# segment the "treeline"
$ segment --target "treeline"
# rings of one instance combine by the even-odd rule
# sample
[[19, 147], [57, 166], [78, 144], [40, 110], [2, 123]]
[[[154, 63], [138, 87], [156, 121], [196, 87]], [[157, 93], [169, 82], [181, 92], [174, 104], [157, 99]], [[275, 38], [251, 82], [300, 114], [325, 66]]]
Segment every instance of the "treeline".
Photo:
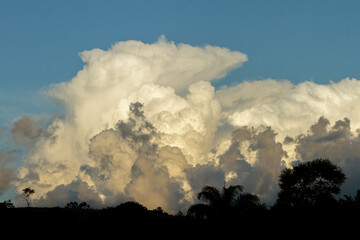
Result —
[[34, 223], [42, 225], [74, 227], [74, 231], [80, 226], [106, 227], [119, 228], [125, 230], [134, 229], [135, 225], [150, 229], [158, 226], [172, 230], [181, 229], [196, 231], [203, 231], [221, 226], [225, 227], [241, 227], [249, 231], [259, 228], [266, 229], [280, 229], [287, 230], [300, 227], [315, 232], [325, 230], [320, 226], [325, 226], [333, 231], [346, 228], [349, 232], [359, 222], [360, 206], [360, 190], [358, 190], [354, 197], [348, 196], [338, 197], [341, 186], [346, 179], [342, 169], [332, 163], [327, 159], [318, 159], [308, 162], [302, 163], [292, 168], [287, 168], [282, 171], [279, 177], [279, 185], [280, 189], [277, 200], [273, 206], [266, 206], [257, 195], [244, 192], [243, 186], [238, 185], [219, 188], [212, 186], [204, 186], [197, 196], [199, 203], [190, 206], [186, 213], [169, 214], [160, 207], [150, 210], [138, 202], [126, 202], [114, 207], [110, 207], [102, 209], [94, 209], [87, 203], [70, 202], [63, 208], [15, 208], [11, 201], [0, 202], [0, 215], [2, 224], [29, 224]]

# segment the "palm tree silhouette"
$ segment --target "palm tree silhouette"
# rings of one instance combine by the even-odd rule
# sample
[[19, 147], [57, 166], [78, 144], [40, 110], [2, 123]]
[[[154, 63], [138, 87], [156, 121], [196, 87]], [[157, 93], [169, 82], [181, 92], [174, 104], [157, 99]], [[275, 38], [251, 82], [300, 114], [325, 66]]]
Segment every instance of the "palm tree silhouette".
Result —
[[246, 193], [242, 193], [243, 189], [243, 186], [239, 185], [232, 186], [232, 185], [227, 188], [224, 186], [221, 191], [215, 187], [206, 185], [202, 188], [201, 192], [198, 193], [197, 198], [207, 203], [206, 204], [200, 203], [192, 205], [188, 210], [187, 215], [191, 217], [201, 219], [224, 218], [234, 217], [237, 215], [245, 213], [249, 209], [260, 206], [260, 200], [258, 196], [252, 194]]

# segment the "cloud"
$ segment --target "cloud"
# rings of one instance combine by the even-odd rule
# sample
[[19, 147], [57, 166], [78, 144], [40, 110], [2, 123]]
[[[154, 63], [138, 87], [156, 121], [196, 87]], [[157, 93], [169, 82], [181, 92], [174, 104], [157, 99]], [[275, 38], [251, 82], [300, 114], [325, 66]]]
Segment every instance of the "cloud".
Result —
[[[358, 93], [360, 89], [360, 80], [346, 78], [336, 83], [332, 82], [326, 85], [321, 85], [311, 82], [305, 82], [295, 85], [287, 81], [266, 80], [250, 82], [244, 82], [237, 85], [219, 90], [216, 95], [222, 107], [223, 121], [235, 127], [251, 126], [256, 129], [269, 125], [275, 134], [275, 142], [281, 143], [281, 150], [279, 144], [272, 156], [281, 156], [285, 166], [290, 167], [292, 162], [307, 161], [317, 158], [328, 158], [343, 168], [348, 178], [343, 190], [350, 195], [354, 193], [358, 187], [355, 183], [359, 178], [358, 164], [360, 159], [357, 151], [360, 122], [359, 107], [360, 97]], [[239, 152], [237, 144], [230, 153], [241, 159], [251, 158], [242, 156], [244, 151]], [[242, 134], [244, 140], [249, 138], [245, 130]], [[246, 184], [260, 183], [255, 179]], [[268, 151], [269, 159], [276, 159], [271, 157], [272, 153]], [[230, 161], [234, 164], [233, 160], [222, 159], [223, 162]], [[257, 135], [253, 135], [250, 141], [254, 141]], [[276, 169], [273, 167], [267, 165], [266, 169]], [[231, 167], [237, 169], [236, 165]]]
[[128, 185], [126, 191], [128, 194], [138, 201], [146, 205], [148, 208], [153, 209], [160, 206], [168, 210], [173, 211], [179, 207], [184, 196], [182, 189], [179, 183], [175, 179], [170, 177], [168, 173], [167, 169], [160, 167], [154, 167], [154, 163], [155, 159], [151, 159], [145, 155], [141, 155], [136, 161], [133, 167], [132, 175], [133, 179]]
[[59, 185], [55, 187], [55, 189], [48, 192], [43, 196], [39, 200], [35, 201], [34, 206], [44, 207], [48, 207], [59, 206], [64, 207], [68, 203], [74, 201], [79, 203], [84, 201], [88, 203], [92, 207], [101, 207], [102, 205], [101, 199], [94, 189], [90, 187], [87, 183], [83, 182], [80, 180], [75, 180], [67, 185]]
[[91, 140], [90, 149], [90, 155], [94, 161], [93, 168], [89, 165], [84, 165], [81, 167], [84, 172], [91, 177], [96, 187], [103, 196], [112, 198], [119, 194], [135, 199], [150, 208], [154, 208], [161, 206], [168, 210], [175, 210], [179, 205], [184, 197], [184, 193], [182, 183], [184, 180], [183, 171], [188, 165], [179, 148], [167, 146], [159, 148], [157, 144], [153, 143], [158, 134], [150, 122], [147, 121], [142, 110], [142, 104], [137, 102], [130, 105], [129, 118], [127, 121], [120, 121], [115, 128], [103, 131], [97, 135]]
[[115, 195], [119, 193], [125, 194], [125, 188], [133, 180], [133, 169], [138, 158], [144, 154], [151, 157], [157, 149], [157, 145], [149, 143], [155, 133], [154, 128], [145, 118], [141, 109], [142, 105], [139, 103], [135, 103], [130, 106], [129, 120], [125, 121], [121, 121], [116, 125], [114, 129], [110, 129], [104, 130], [92, 138], [89, 147], [89, 154], [92, 161], [87, 164], [82, 165], [80, 169], [91, 178], [96, 187], [104, 196]]
[[297, 139], [296, 151], [298, 155], [299, 160], [304, 161], [309, 161], [318, 158], [327, 158], [342, 168], [347, 178], [343, 186], [343, 192], [348, 195], [352, 195], [359, 188], [360, 172], [359, 174], [360, 160], [360, 137], [358, 131], [354, 132], [351, 131], [351, 121], [347, 118], [335, 122], [332, 127], [330, 121], [323, 117], [320, 117], [318, 122], [311, 126], [308, 134], [299, 136]]
[[0, 150], [0, 195], [10, 189], [12, 181], [18, 180], [17, 179], [16, 172], [16, 168], [7, 165], [13, 161], [14, 161], [14, 156], [10, 153], [12, 152], [6, 152], [2, 150]]
[[241, 83], [235, 86], [221, 90], [216, 93], [220, 103], [224, 108], [226, 120], [235, 127], [242, 126], [258, 126], [262, 125], [271, 126], [278, 134], [278, 139], [282, 139], [288, 136], [294, 137], [307, 131], [308, 127], [318, 120], [319, 117], [324, 116], [331, 121], [335, 121], [347, 117], [353, 121], [355, 129], [360, 128], [359, 100], [360, 80], [346, 78], [336, 83], [332, 82], [327, 85], [321, 85], [311, 82], [304, 82], [297, 85], [294, 85], [287, 81], [279, 81], [269, 80]]
[[[71, 81], [50, 86], [45, 93], [63, 107], [64, 117], [47, 117], [35, 115], [27, 115], [14, 120], [12, 128], [8, 128], [14, 145], [28, 149], [22, 158], [22, 165], [15, 171], [5, 164], [0, 165], [4, 180], [3, 192], [12, 184], [19, 193], [25, 187], [31, 186], [36, 192], [33, 197], [40, 204], [65, 206], [66, 201], [90, 201], [97, 206], [115, 205], [124, 200], [135, 200], [150, 208], [161, 206], [167, 211], [175, 212], [194, 202], [197, 193], [203, 185], [242, 184], [247, 192], [259, 194], [262, 199], [269, 203], [277, 197], [277, 177], [283, 168], [299, 161], [307, 161], [317, 157], [328, 157], [343, 167], [348, 175], [349, 183], [354, 183], [360, 174], [357, 169], [360, 156], [358, 150], [360, 119], [360, 80], [347, 78], [324, 86], [309, 81], [294, 85], [290, 81], [269, 79], [241, 83], [216, 90], [211, 84], [248, 60], [245, 54], [224, 48], [212, 46], [196, 47], [185, 44], [176, 44], [161, 37], [157, 42], [149, 44], [138, 41], [127, 41], [116, 43], [109, 50], [94, 49], [80, 53], [84, 66]], [[348, 184], [349, 191], [355, 188], [355, 184]]]
[[[127, 82], [126, 88], [132, 90], [146, 83], [153, 83], [164, 86], [168, 86], [178, 91], [186, 91], [189, 85], [198, 81], [212, 81], [224, 77], [231, 70], [240, 66], [247, 61], [247, 56], [243, 53], [227, 50], [229, 49], [213, 46], [195, 47], [185, 44], [180, 44], [176, 45], [172, 42], [167, 41], [162, 35], [156, 43], [152, 44], [145, 44], [139, 41], [131, 41], [119, 42], [114, 45], [107, 51], [97, 49], [82, 52], [80, 56], [87, 66], [83, 71], [79, 72], [78, 77], [72, 80], [74, 87], [79, 84], [85, 79], [91, 83], [87, 84], [90, 91], [94, 87], [102, 89], [113, 86], [125, 85]], [[109, 75], [113, 76], [111, 80], [104, 81]]]
[[200, 164], [186, 170], [187, 178], [191, 187], [194, 191], [195, 192], [200, 192], [202, 188], [206, 185], [220, 187], [222, 187], [225, 181], [225, 174], [223, 170], [218, 166], [216, 166], [212, 164], [206, 164], [200, 165]]
[[55, 120], [44, 115], [36, 115], [32, 116], [28, 115], [24, 115], [23, 117], [14, 121], [13, 126], [11, 130], [11, 135], [15, 144], [23, 146], [30, 148], [39, 141], [40, 138], [47, 138], [54, 142], [57, 138], [53, 136], [54, 129], [55, 131], [56, 126], [51, 127], [47, 127], [48, 123]]
[[[116, 43], [108, 50], [93, 49], [79, 54], [86, 65], [71, 81], [50, 86], [46, 94], [63, 106], [64, 118], [58, 118], [48, 124], [47, 130], [53, 129], [51, 134], [57, 143], [46, 138], [36, 136], [43, 135], [34, 128], [15, 126], [19, 130], [13, 134], [19, 143], [32, 144], [30, 153], [24, 157], [24, 166], [19, 169], [19, 176], [22, 180], [16, 183], [19, 192], [25, 183], [36, 188], [38, 196], [43, 196], [59, 185], [67, 185], [80, 176], [91, 186], [98, 186], [97, 191], [104, 196], [111, 192], [109, 197], [118, 192], [122, 192], [130, 178], [129, 172], [138, 156], [128, 139], [120, 134], [126, 134], [125, 128], [130, 125], [122, 125], [122, 133], [113, 131], [119, 122], [129, 119], [129, 104], [138, 102], [144, 105], [143, 110], [146, 118], [161, 134], [155, 140], [160, 147], [167, 146], [178, 148], [186, 158], [187, 163], [194, 164], [207, 161], [207, 156], [212, 146], [212, 141], [220, 115], [220, 108], [214, 94], [215, 90], [209, 82], [225, 76], [231, 70], [242, 65], [247, 59], [245, 54], [214, 46], [195, 47], [184, 44], [175, 44], [161, 37], [157, 43], [147, 44], [137, 41], [128, 41]], [[106, 177], [105, 167], [100, 167], [99, 163], [117, 168], [106, 183], [110, 187], [100, 186], [100, 180], [93, 177], [96, 171], [104, 171], [100, 176]], [[100, 162], [94, 162], [95, 158]]]
[[220, 161], [219, 162], [220, 166], [224, 171], [227, 176], [229, 184], [240, 184], [246, 187], [246, 191], [261, 195], [262, 200], [270, 202], [273, 198], [273, 195], [277, 186], [277, 178], [283, 166], [282, 158], [284, 157], [285, 153], [280, 143], [276, 142], [275, 138], [276, 134], [270, 127], [256, 129], [247, 127], [243, 127], [233, 131], [232, 143], [226, 152], [219, 156]]

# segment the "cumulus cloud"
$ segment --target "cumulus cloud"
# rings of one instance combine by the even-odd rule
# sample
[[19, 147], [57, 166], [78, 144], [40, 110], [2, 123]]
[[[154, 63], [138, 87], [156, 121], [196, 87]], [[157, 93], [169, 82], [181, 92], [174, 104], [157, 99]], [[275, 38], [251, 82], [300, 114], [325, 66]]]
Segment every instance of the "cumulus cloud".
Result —
[[[206, 163], [212, 147], [212, 142], [220, 117], [220, 106], [215, 97], [215, 90], [209, 82], [223, 77], [231, 70], [242, 65], [248, 59], [245, 54], [214, 46], [195, 47], [185, 44], [175, 44], [162, 37], [156, 43], [148, 44], [137, 41], [116, 42], [109, 50], [94, 49], [80, 54], [85, 65], [71, 81], [51, 86], [46, 93], [64, 107], [65, 118], [56, 118], [44, 127], [28, 115], [14, 123], [12, 134], [15, 143], [26, 145], [32, 150], [23, 158], [24, 165], [19, 168], [19, 180], [15, 183], [19, 192], [24, 185], [29, 185], [36, 189], [36, 198], [46, 197], [59, 186], [70, 186], [76, 179], [80, 179], [96, 192], [104, 203], [109, 203], [117, 196], [121, 196], [125, 199], [133, 198], [145, 201], [142, 197], [157, 191], [149, 187], [145, 188], [143, 182], [162, 182], [162, 193], [158, 191], [151, 206], [167, 204], [164, 208], [170, 210], [175, 208], [174, 203], [184, 202], [189, 194], [190, 188], [183, 170], [199, 163]], [[145, 167], [151, 167], [147, 172]]]
[[154, 167], [154, 163], [156, 159], [152, 159], [145, 155], [141, 155], [136, 161], [133, 167], [132, 176], [132, 180], [127, 186], [126, 192], [135, 199], [140, 202], [153, 209], [161, 205], [164, 209], [173, 210], [179, 207], [181, 203], [180, 201], [184, 196], [182, 189], [179, 183], [173, 178], [171, 178], [166, 168], [158, 167]]
[[[327, 85], [321, 85], [311, 82], [305, 82], [295, 85], [287, 81], [279, 81], [269, 80], [241, 83], [235, 86], [218, 91], [217, 96], [221, 104], [227, 112], [226, 116], [229, 123], [236, 127], [245, 125], [258, 126], [262, 125], [271, 126], [275, 131], [279, 133], [279, 138], [283, 139], [286, 135], [293, 137], [307, 131], [308, 127], [318, 120], [319, 117], [324, 116], [333, 122], [346, 117], [353, 120], [355, 129], [360, 128], [359, 101], [360, 80], [346, 78], [336, 83], [332, 82]], [[228, 97], [235, 94], [238, 97]]]
[[347, 179], [343, 187], [343, 192], [348, 195], [354, 194], [355, 190], [359, 188], [358, 184], [360, 179], [359, 169], [360, 165], [360, 140], [359, 131], [351, 132], [351, 121], [347, 118], [336, 121], [332, 126], [329, 120], [321, 116], [318, 121], [310, 127], [310, 131], [305, 135], [298, 136], [296, 140], [296, 151], [298, 154], [298, 159], [302, 161], [309, 161], [318, 158], [327, 158], [342, 168], [347, 177]]
[[[50, 86], [46, 93], [63, 107], [64, 117], [42, 117], [29, 115], [15, 120], [9, 134], [15, 145], [25, 146], [28, 150], [22, 159], [22, 165], [16, 172], [5, 165], [0, 165], [0, 171], [5, 171], [2, 189], [7, 189], [11, 181], [19, 193], [25, 187], [30, 186], [35, 189], [34, 199], [45, 206], [58, 205], [63, 206], [69, 201], [86, 201], [96, 206], [114, 205], [127, 200], [135, 200], [151, 208], [162, 206], [165, 210], [174, 212], [194, 202], [197, 192], [205, 185], [242, 184], [246, 191], [258, 194], [267, 202], [273, 201], [277, 192], [277, 177], [282, 169], [297, 161], [307, 161], [317, 157], [328, 157], [345, 169], [349, 179], [357, 179], [360, 174], [357, 170], [360, 156], [358, 152], [360, 117], [360, 80], [347, 78], [324, 86], [309, 81], [294, 85], [290, 81], [269, 79], [241, 83], [216, 90], [211, 83], [247, 61], [246, 54], [224, 48], [212, 46], [196, 47], [185, 44], [176, 44], [161, 37], [156, 43], [148, 44], [137, 41], [127, 41], [116, 43], [109, 50], [94, 49], [80, 53], [84, 66], [71, 81]], [[353, 189], [356, 185], [348, 184], [348, 190]]]
[[199, 164], [186, 170], [187, 178], [192, 190], [193, 189], [196, 192], [200, 192], [202, 188], [206, 185], [220, 187], [225, 183], [225, 172], [220, 167], [210, 163], [211, 164], [203, 164], [201, 165]]
[[228, 177], [229, 184], [239, 184], [246, 186], [246, 190], [253, 193], [261, 195], [264, 201], [271, 201], [275, 191], [277, 182], [277, 178], [283, 166], [282, 159], [284, 157], [285, 153], [280, 143], [276, 142], [275, 138], [276, 134], [269, 126], [264, 129], [257, 129], [246, 127], [241, 127], [233, 132], [232, 143], [226, 152], [219, 157], [220, 161], [219, 164]]
[[55, 189], [50, 191], [45, 194], [45, 196], [41, 196], [39, 200], [35, 201], [34, 206], [44, 207], [48, 207], [59, 206], [64, 207], [68, 203], [72, 201], [81, 202], [85, 201], [92, 207], [101, 207], [102, 205], [101, 200], [97, 192], [93, 188], [89, 187], [87, 183], [80, 180], [75, 180], [66, 186], [62, 184], [55, 187]]

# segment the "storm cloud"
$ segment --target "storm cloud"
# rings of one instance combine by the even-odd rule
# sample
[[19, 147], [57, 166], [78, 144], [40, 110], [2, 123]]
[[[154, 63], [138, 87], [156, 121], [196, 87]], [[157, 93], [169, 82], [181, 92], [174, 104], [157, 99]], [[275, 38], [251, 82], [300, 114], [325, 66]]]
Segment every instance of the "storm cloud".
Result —
[[64, 108], [64, 116], [50, 118], [46, 123], [37, 116], [24, 116], [14, 121], [10, 133], [12, 141], [29, 149], [22, 158], [22, 165], [16, 173], [0, 164], [0, 171], [6, 171], [5, 190], [10, 183], [20, 193], [23, 188], [29, 186], [35, 189], [34, 205], [63, 205], [70, 201], [86, 201], [98, 206], [114, 205], [127, 200], [136, 200], [151, 209], [160, 206], [171, 212], [186, 208], [196, 200], [196, 193], [205, 185], [242, 184], [247, 192], [257, 194], [269, 204], [275, 200], [278, 189], [277, 178], [281, 170], [299, 161], [308, 161], [318, 157], [328, 158], [343, 168], [348, 177], [345, 188], [350, 192], [358, 188], [355, 181], [360, 175], [358, 166], [360, 162], [359, 141], [360, 115], [360, 80], [347, 78], [323, 86], [309, 81], [295, 85], [289, 81], [268, 79], [245, 82], [215, 89], [212, 83], [224, 77], [232, 70], [239, 67], [248, 60], [246, 54], [215, 46], [196, 47], [185, 44], [176, 44], [161, 37], [157, 42], [149, 44], [138, 41], [127, 41], [115, 43], [109, 50], [94, 49], [80, 53], [84, 66], [71, 81], [53, 85], [46, 90], [46, 94]]

